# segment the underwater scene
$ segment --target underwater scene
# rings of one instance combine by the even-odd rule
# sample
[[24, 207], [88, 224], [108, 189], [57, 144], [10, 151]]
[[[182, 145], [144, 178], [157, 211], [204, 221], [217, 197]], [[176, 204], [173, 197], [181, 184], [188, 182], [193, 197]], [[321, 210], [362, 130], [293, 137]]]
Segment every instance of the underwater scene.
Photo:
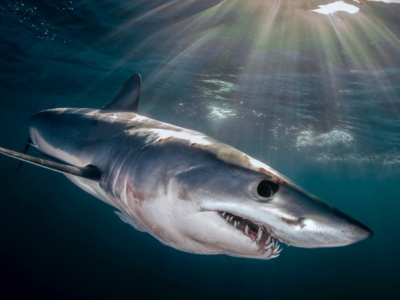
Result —
[[[98, 140], [122, 148], [110, 127], [103, 124], [105, 110], [109, 119], [127, 119], [155, 126], [151, 132], [159, 134], [151, 141], [161, 147], [189, 142], [194, 154], [190, 157], [179, 147], [141, 157], [131, 163], [144, 169], [132, 180], [134, 197], [141, 199], [135, 184], [146, 186], [145, 190], [156, 190], [154, 177], [165, 183], [173, 169], [210, 158], [200, 180], [191, 167], [170, 185], [180, 201], [174, 202], [168, 197], [168, 207], [147, 212], [156, 225], [140, 225], [111, 206], [76, 186], [62, 174], [0, 155], [0, 299], [399, 299], [400, 295], [400, 233], [400, 0], [51, 0], [0, 1], [0, 147], [50, 160], [34, 139], [41, 135], [34, 129], [30, 117], [40, 111], [51, 109], [59, 115], [66, 111], [58, 108], [88, 108], [97, 110], [73, 110], [84, 113], [84, 120], [102, 115], [90, 124], [96, 129], [96, 138], [79, 141], [79, 149], [89, 148], [101, 163], [109, 159]], [[46, 123], [52, 138], [61, 140], [66, 131], [80, 137], [89, 130], [70, 117], [60, 128], [56, 122]], [[213, 215], [209, 218], [185, 217], [184, 200], [192, 200]], [[82, 163], [66, 171], [66, 160], [53, 156], [59, 172], [82, 172], [97, 165]], [[183, 236], [169, 234], [161, 221], [173, 214]], [[344, 229], [339, 221], [322, 232], [322, 222], [332, 215], [351, 224]], [[258, 179], [243, 190], [237, 190], [242, 175]], [[133, 99], [128, 112], [115, 114], [129, 95]], [[136, 124], [114, 126], [132, 137]], [[250, 189], [257, 191], [256, 201], [239, 199]], [[296, 212], [309, 210], [307, 215], [293, 215], [290, 197], [298, 201]], [[68, 157], [70, 149], [57, 144], [52, 149]], [[265, 212], [273, 223], [254, 221]], [[111, 181], [99, 176], [96, 184], [102, 188]], [[135, 151], [138, 142], [131, 142], [122, 153]], [[151, 135], [137, 135], [147, 148]], [[317, 228], [312, 236], [301, 236], [308, 228]], [[258, 245], [257, 253], [241, 250]], [[278, 201], [284, 201], [268, 211], [264, 208]], [[153, 203], [139, 203], [151, 211]], [[198, 195], [207, 188], [212, 189], [211, 194]], [[312, 195], [324, 200], [331, 206], [322, 203]], [[225, 174], [235, 174], [231, 181]], [[43, 142], [43, 150], [51, 145]], [[178, 161], [171, 160], [179, 152]]]

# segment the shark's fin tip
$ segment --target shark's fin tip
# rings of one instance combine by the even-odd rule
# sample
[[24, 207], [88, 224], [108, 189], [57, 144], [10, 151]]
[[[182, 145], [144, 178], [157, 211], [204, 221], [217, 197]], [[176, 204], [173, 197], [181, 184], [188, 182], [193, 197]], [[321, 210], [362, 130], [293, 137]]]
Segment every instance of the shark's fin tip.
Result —
[[124, 111], [137, 112], [140, 95], [141, 87], [141, 77], [139, 73], [135, 73], [128, 79], [117, 95], [112, 102], [101, 108], [107, 110], [120, 110]]

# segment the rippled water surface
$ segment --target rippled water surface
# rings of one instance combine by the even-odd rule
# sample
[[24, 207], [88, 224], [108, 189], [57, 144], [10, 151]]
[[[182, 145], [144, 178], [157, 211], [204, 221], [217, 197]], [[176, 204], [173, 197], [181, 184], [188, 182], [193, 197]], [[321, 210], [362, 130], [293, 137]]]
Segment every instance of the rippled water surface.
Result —
[[25, 164], [20, 174], [16, 174], [17, 162], [0, 156], [1, 201], [0, 218], [0, 268], [3, 279], [0, 284], [0, 294], [8, 299], [31, 298], [99, 299], [169, 297], [181, 298], [342, 299], [391, 299], [400, 296], [399, 277], [400, 261], [398, 257], [400, 201], [400, 1], [345, 1], [353, 10], [324, 14], [313, 10], [336, 1], [297, 0], [224, 0], [38, 1], [0, 1], [0, 146], [21, 151], [27, 138], [26, 120], [32, 113], [52, 107], [101, 107], [109, 102], [132, 73], [139, 72], [144, 80], [139, 113], [170, 123], [204, 132], [269, 164], [315, 194], [371, 227], [375, 234], [372, 239], [348, 247], [310, 250], [286, 247], [279, 258], [267, 261], [187, 254], [164, 246], [147, 234], [138, 232], [120, 221], [109, 207], [75, 187], [65, 177]]

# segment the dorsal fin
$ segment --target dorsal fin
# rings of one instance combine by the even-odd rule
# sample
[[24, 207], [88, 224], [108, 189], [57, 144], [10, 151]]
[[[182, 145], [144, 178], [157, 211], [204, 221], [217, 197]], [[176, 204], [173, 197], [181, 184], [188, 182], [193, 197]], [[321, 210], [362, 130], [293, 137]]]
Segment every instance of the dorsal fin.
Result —
[[131, 76], [124, 85], [119, 92], [112, 102], [101, 108], [108, 110], [120, 110], [132, 112], [137, 112], [138, 105], [139, 101], [141, 86], [141, 78], [140, 74], [136, 73]]

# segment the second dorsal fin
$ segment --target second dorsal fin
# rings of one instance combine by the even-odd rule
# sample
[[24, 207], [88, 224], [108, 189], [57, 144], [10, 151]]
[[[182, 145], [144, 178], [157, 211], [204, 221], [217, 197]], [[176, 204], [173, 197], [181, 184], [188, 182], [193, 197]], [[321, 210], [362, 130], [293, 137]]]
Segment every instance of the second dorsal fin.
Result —
[[112, 102], [101, 108], [108, 110], [119, 110], [133, 112], [137, 112], [140, 94], [141, 86], [141, 78], [140, 74], [136, 73], [131, 76], [124, 85], [119, 92]]

